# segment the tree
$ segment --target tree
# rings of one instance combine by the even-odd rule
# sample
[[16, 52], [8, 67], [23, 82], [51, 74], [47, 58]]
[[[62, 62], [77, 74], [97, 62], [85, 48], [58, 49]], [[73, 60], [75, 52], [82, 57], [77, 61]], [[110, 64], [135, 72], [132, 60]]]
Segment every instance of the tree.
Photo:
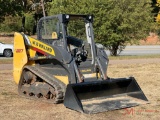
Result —
[[[19, 31], [23, 31], [23, 32], [27, 31], [27, 33], [32, 33], [30, 32], [34, 29], [35, 32], [34, 33], [36, 32], [36, 25], [38, 20], [42, 17], [43, 17], [42, 11], [42, 7], [41, 4], [42, 0], [0, 0], [0, 28], [1, 26], [0, 30], [2, 31], [9, 32], [13, 30]], [[50, 8], [48, 6], [48, 2], [51, 2], [51, 0], [43, 0], [46, 8]], [[18, 22], [18, 23], [15, 22], [16, 18]], [[12, 20], [9, 19], [12, 18]], [[21, 28], [20, 26], [21, 24]]]
[[151, 25], [152, 27], [154, 23], [154, 18], [152, 14], [151, 0], [86, 0], [64, 0], [58, 1], [60, 0], [54, 0], [51, 4], [50, 15], [62, 13], [79, 14], [92, 14], [95, 16], [94, 23], [94, 31], [96, 43], [97, 42], [101, 43], [110, 50], [111, 55], [117, 55], [118, 51], [122, 51], [125, 47], [126, 42], [134, 42], [138, 41], [138, 40], [146, 37], [151, 29]]
[[17, 4], [15, 0], [0, 0], [0, 22], [2, 22], [4, 20], [5, 16], [15, 16], [23, 14], [22, 13], [22, 8], [20, 4], [18, 2]]
[[108, 30], [110, 31], [106, 37], [107, 39], [108, 37], [108, 41], [101, 42], [108, 47], [111, 53], [111, 55], [117, 55], [117, 51], [121, 51], [120, 52], [125, 48], [125, 43], [128, 42], [137, 42], [137, 40], [145, 38], [151, 30], [152, 25], [153, 27], [154, 21], [153, 16], [151, 13], [152, 10], [151, 5], [151, 1], [149, 0], [140, 0], [142, 1], [136, 0], [125, 0], [117, 1], [119, 0], [114, 0], [113, 5], [115, 5], [114, 9], [108, 11], [111, 13], [108, 16], [109, 25], [107, 27]]
[[160, 10], [159, 12], [160, 4], [160, 0], [156, 0], [156, 2], [155, 6], [156, 6], [158, 10], [157, 9], [158, 12], [156, 13], [158, 13], [156, 17], [156, 20], [159, 25], [160, 23]]
[[[157, 2], [158, 0], [152, 0], [152, 6], [153, 8], [152, 13], [153, 13], [155, 18], [157, 17], [159, 10], [159, 8]], [[158, 2], [159, 4], [160, 1]], [[156, 20], [157, 19], [155, 19], [155, 20]]]
[[[48, 4], [46, 3], [51, 1], [48, 0], [16, 0], [17, 4], [20, 4], [22, 9], [22, 31], [24, 32], [28, 32], [26, 33], [30, 34], [32, 30], [33, 34], [36, 32], [36, 28], [37, 22], [42, 16], [43, 18], [42, 10], [43, 12], [42, 7], [42, 5], [45, 5], [45, 8]], [[46, 12], [45, 10], [44, 12]]]
[[[28, 23], [26, 23], [26, 27], [27, 25], [28, 27], [27, 31], [31, 31], [31, 28], [33, 28], [32, 30], [32, 34], [35, 34], [36, 32], [37, 23], [40, 18], [44, 16], [46, 16], [47, 12], [47, 8], [49, 8], [48, 3], [49, 2], [53, 1], [51, 0], [24, 0], [22, 1], [26, 1], [24, 6], [24, 12], [25, 10], [24, 14], [24, 18], [23, 16], [24, 20], [24, 25], [25, 23], [25, 16], [28, 16], [27, 20], [32, 21]], [[30, 15], [30, 14], [32, 14], [32, 19]]]

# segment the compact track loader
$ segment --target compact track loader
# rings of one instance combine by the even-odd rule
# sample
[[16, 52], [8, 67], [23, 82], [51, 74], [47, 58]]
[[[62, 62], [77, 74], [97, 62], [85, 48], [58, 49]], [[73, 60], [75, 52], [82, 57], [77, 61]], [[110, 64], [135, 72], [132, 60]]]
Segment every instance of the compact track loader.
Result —
[[[103, 46], [94, 42], [93, 27], [92, 29], [93, 15], [80, 15], [60, 14], [58, 15], [45, 17], [40, 19], [37, 26], [37, 40], [22, 33], [15, 33], [14, 40], [14, 55], [13, 59], [14, 73], [14, 79], [18, 86], [18, 90], [19, 94], [25, 97], [30, 98], [36, 99], [53, 103], [59, 103], [63, 102], [66, 107], [80, 112], [89, 113], [95, 113], [118, 109], [135, 106], [148, 103], [148, 101], [146, 97], [134, 78], [133, 77], [125, 78], [121, 78], [111, 79], [107, 77], [108, 58], [104, 50]], [[81, 21], [85, 27], [81, 29], [79, 25], [76, 24]], [[75, 37], [75, 31], [78, 31], [79, 34]]]

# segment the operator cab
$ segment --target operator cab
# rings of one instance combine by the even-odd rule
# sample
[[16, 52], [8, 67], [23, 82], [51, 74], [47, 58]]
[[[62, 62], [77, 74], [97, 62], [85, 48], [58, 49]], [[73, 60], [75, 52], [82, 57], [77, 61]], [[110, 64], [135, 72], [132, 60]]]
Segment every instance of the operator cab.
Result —
[[92, 24], [93, 20], [93, 16], [89, 15], [74, 15], [62, 14], [58, 14], [60, 15], [45, 17], [41, 18], [38, 24], [37, 30], [38, 38], [38, 39], [51, 45], [56, 46], [62, 47], [72, 54], [72, 55], [76, 60], [76, 62], [80, 65], [81, 62], [86, 61], [86, 59], [92, 59], [92, 64], [94, 63], [95, 55], [95, 50], [93, 46], [95, 45], [93, 35]]

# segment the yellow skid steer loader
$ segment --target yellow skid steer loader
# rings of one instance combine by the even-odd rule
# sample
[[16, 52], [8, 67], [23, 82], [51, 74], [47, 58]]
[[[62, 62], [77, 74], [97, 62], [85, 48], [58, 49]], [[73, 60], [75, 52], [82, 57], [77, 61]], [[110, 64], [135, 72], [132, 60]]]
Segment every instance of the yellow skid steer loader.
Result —
[[[132, 77], [127, 78], [123, 78], [109, 79], [107, 76], [108, 58], [104, 50], [103, 46], [94, 42], [94, 38], [92, 25], [93, 21], [93, 15], [81, 15], [59, 14], [59, 15], [44, 17], [39, 20], [37, 27], [37, 40], [22, 33], [15, 33], [14, 40], [14, 55], [13, 59], [14, 73], [14, 79], [18, 86], [18, 90], [19, 94], [28, 98], [31, 98], [49, 102], [52, 103], [59, 103], [63, 102], [66, 107], [80, 112], [89, 113], [95, 113], [118, 109], [135, 106], [142, 104], [149, 103], [146, 97], [134, 78]], [[83, 25], [86, 27], [81, 28], [79, 27]], [[79, 35], [74, 33], [78, 31]], [[78, 23], [82, 23], [79, 26]]]

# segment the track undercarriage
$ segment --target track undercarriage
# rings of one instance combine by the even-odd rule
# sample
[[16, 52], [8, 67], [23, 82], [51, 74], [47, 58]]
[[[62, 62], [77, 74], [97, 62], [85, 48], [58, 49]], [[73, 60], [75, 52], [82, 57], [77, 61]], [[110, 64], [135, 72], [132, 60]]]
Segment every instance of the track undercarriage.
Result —
[[19, 94], [25, 97], [32, 99], [38, 99], [46, 102], [53, 103], [59, 103], [63, 102], [64, 96], [64, 92], [65, 86], [61, 83], [59, 83], [59, 81], [54, 80], [45, 73], [44, 72], [44, 71], [39, 68], [29, 66], [25, 66], [23, 73], [21, 77], [20, 83], [18, 87], [18, 90]]

